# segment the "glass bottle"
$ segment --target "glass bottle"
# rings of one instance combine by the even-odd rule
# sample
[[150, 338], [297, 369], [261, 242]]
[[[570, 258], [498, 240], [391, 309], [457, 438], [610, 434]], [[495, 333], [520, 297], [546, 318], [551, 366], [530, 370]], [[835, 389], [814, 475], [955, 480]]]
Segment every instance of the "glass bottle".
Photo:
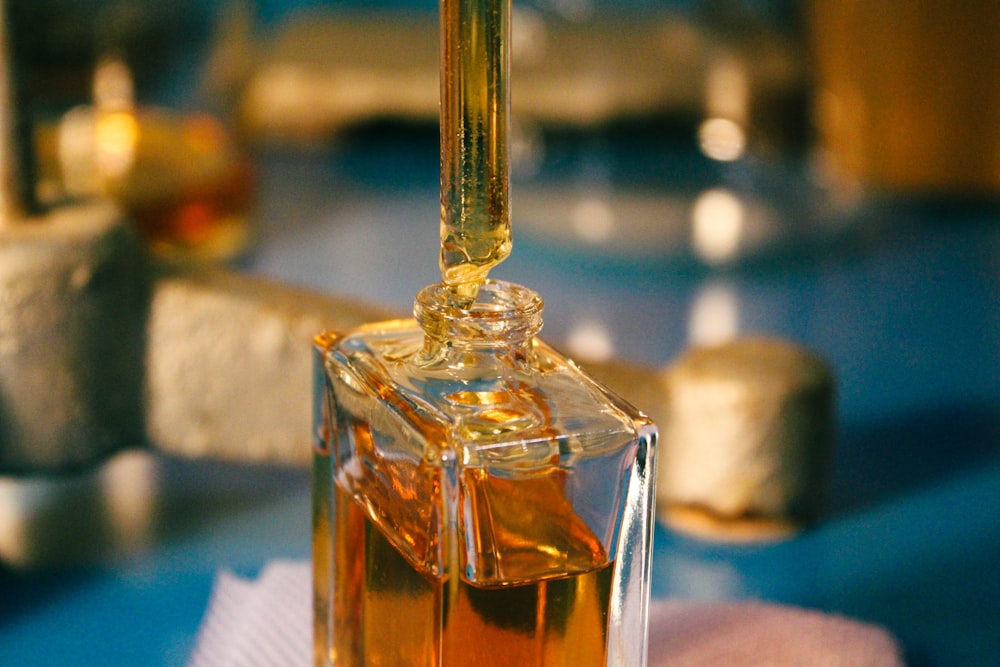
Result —
[[535, 337], [541, 326], [542, 299], [528, 288], [493, 280], [485, 282], [472, 306], [458, 307], [445, 284], [431, 285], [416, 295], [415, 318], [364, 326], [350, 332], [322, 334], [316, 338], [316, 416], [314, 509], [315, 665], [336, 667], [497, 666], [638, 666], [645, 665], [656, 427], [643, 415], [584, 374], [578, 367]]

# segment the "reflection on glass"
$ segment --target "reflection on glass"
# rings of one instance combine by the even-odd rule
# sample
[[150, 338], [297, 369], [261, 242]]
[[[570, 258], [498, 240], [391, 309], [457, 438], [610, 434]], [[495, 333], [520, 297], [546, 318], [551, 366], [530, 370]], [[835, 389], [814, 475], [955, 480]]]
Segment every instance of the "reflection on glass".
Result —
[[139, 546], [150, 538], [158, 487], [154, 459], [148, 452], [126, 451], [101, 470], [99, 477], [100, 492], [117, 541], [127, 548]]
[[750, 86], [744, 62], [733, 56], [721, 56], [710, 65], [705, 84], [705, 120], [699, 128], [698, 136], [701, 149], [707, 157], [721, 161], [734, 161], [743, 155], [746, 143], [745, 128], [749, 122]]
[[30, 550], [25, 506], [30, 504], [30, 497], [26, 497], [17, 481], [12, 479], [0, 479], [0, 562], [13, 565], [23, 564], [28, 558]]
[[579, 200], [573, 209], [572, 218], [573, 229], [576, 235], [586, 242], [597, 245], [610, 239], [615, 231], [616, 221], [615, 213], [607, 199], [595, 196], [586, 196]]
[[156, 255], [174, 261], [233, 259], [249, 245], [249, 211], [253, 202], [255, 181], [252, 165], [222, 122], [204, 113], [180, 114], [163, 109], [138, 106], [135, 100], [132, 75], [127, 63], [116, 57], [109, 57], [96, 64], [93, 86], [93, 104], [78, 106], [66, 112], [58, 122], [39, 126], [36, 139], [40, 169], [39, 196], [44, 204], [58, 203], [66, 199], [107, 197], [119, 203]]
[[709, 345], [717, 345], [735, 338], [740, 331], [740, 313], [738, 296], [731, 286], [722, 282], [714, 282], [702, 286], [695, 296], [692, 304], [688, 322], [688, 333], [689, 341], [692, 346]]
[[139, 137], [138, 122], [134, 113], [127, 111], [99, 112], [94, 127], [97, 166], [99, 171], [111, 179], [117, 179], [125, 177], [133, 165]]
[[710, 264], [718, 264], [733, 259], [739, 250], [745, 223], [745, 210], [742, 201], [730, 191], [720, 188], [712, 188], [701, 193], [695, 202], [692, 211], [692, 245], [696, 254]]
[[124, 61], [116, 57], [108, 57], [99, 62], [95, 68], [93, 86], [94, 108], [96, 112], [93, 129], [97, 172], [110, 179], [119, 179], [125, 177], [133, 165], [140, 134], [134, 103], [134, 85], [131, 71]]
[[608, 361], [615, 355], [615, 348], [612, 333], [603, 322], [594, 320], [580, 321], [571, 329], [567, 338], [567, 348], [572, 356], [581, 360], [599, 362]]
[[707, 119], [700, 124], [698, 131], [698, 138], [701, 151], [708, 157], [715, 160], [726, 162], [734, 161], [743, 156], [746, 148], [746, 134], [742, 126], [732, 120], [717, 117]]
[[0, 564], [14, 568], [32, 568], [62, 566], [98, 561], [113, 555], [132, 553], [153, 537], [157, 502], [161, 501], [154, 454], [142, 451], [127, 451], [116, 456], [100, 468], [64, 477], [0, 478]]

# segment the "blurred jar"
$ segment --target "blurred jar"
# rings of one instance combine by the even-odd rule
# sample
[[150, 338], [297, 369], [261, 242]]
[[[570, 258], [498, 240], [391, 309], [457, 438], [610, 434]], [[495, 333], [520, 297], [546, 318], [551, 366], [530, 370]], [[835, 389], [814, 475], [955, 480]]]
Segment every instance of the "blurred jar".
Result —
[[876, 4], [859, 0], [816, 0], [811, 3], [809, 19], [817, 85], [816, 120], [828, 166], [837, 178], [869, 190], [918, 195], [975, 196], [1000, 194], [1000, 4], [994, 1], [972, 0], [885, 0]]
[[172, 262], [231, 260], [247, 248], [250, 237], [249, 213], [253, 198], [255, 180], [251, 163], [241, 152], [226, 127], [216, 117], [201, 113], [181, 113], [159, 108], [139, 107], [134, 104], [130, 72], [118, 58], [100, 62], [95, 72], [93, 105], [80, 105], [63, 114], [58, 122], [40, 127], [37, 138], [40, 169], [40, 200], [50, 202], [67, 198], [110, 197], [124, 208], [155, 255]]

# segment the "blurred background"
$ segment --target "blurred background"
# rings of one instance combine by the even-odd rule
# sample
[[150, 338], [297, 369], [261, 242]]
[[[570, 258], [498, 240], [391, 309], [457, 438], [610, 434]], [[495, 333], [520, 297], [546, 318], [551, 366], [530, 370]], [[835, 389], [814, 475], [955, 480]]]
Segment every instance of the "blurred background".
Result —
[[[797, 256], [873, 233], [881, 204], [891, 198], [992, 204], [998, 187], [997, 57], [989, 46], [997, 25], [995, 8], [972, 1], [945, 10], [910, 2], [869, 12], [850, 3], [717, 0], [704, 2], [555, 0], [515, 3], [513, 40], [515, 213], [520, 237], [596, 258], [716, 268]], [[49, 199], [100, 187], [127, 201], [149, 237], [165, 252], [232, 259], [253, 250], [253, 233], [230, 223], [256, 194], [262, 155], [307, 155], [354, 171], [329, 178], [331, 186], [351, 182], [375, 189], [435, 182], [438, 56], [435, 2], [176, 2], [162, 7], [140, 0], [89, 3], [78, 0], [46, 0], [20, 8], [32, 98], [41, 129], [42, 193]], [[166, 208], [193, 191], [215, 200], [215, 226]], [[81, 106], [139, 110], [136, 136], [124, 133], [120, 115], [107, 118], [95, 135]], [[131, 140], [133, 156], [115, 158]]]
[[[757, 597], [838, 612], [883, 624], [902, 639], [911, 665], [990, 665], [1000, 653], [997, 503], [1000, 492], [1000, 4], [976, 1], [888, 0], [875, 5], [848, 0], [515, 0], [512, 43], [514, 252], [493, 275], [533, 287], [547, 300], [544, 337], [586, 363], [614, 360], [659, 369], [689, 348], [758, 333], [803, 343], [829, 362], [837, 377], [837, 445], [825, 521], [790, 542], [750, 547], [701, 543], [658, 528], [654, 594], [699, 598]], [[38, 197], [48, 205], [94, 196], [111, 196], [125, 207], [154, 256], [170, 266], [220, 266], [407, 312], [418, 288], [438, 280], [438, 4], [426, 1], [35, 0], [7, 2], [17, 33], [39, 164]], [[0, 661], [9, 664], [185, 664], [217, 568], [254, 572], [271, 557], [308, 557], [308, 478], [302, 470], [126, 455], [71, 479], [0, 479]], [[107, 627], [107, 613], [142, 615], [127, 638]]]

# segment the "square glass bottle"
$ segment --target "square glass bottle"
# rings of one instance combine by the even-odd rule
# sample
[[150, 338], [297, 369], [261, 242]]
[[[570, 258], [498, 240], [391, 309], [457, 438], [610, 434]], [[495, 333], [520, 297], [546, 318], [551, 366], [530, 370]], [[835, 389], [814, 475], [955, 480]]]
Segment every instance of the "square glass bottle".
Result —
[[316, 667], [512, 667], [642, 667], [646, 659], [656, 428], [648, 419], [535, 337], [541, 326], [542, 300], [531, 290], [505, 282], [486, 281], [472, 306], [456, 307], [445, 285], [432, 285], [416, 295], [415, 319], [369, 325], [344, 333], [321, 334], [316, 340], [316, 425], [313, 536]]

